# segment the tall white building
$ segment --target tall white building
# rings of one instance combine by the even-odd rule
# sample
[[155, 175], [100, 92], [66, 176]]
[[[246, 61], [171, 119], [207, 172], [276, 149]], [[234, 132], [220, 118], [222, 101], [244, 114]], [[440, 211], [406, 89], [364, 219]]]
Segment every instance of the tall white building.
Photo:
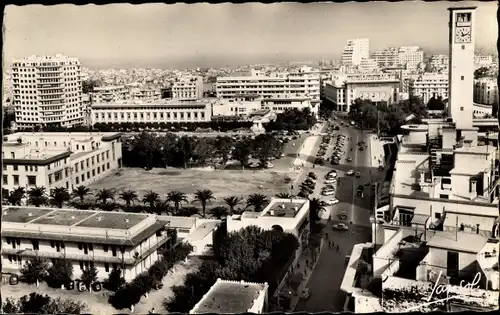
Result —
[[354, 65], [359, 66], [362, 59], [369, 59], [369, 38], [357, 38], [355, 39], [348, 40], [341, 57], [342, 64], [347, 65]]
[[81, 67], [78, 59], [58, 54], [54, 56], [31, 56], [13, 61], [12, 70], [13, 94], [17, 128], [32, 128], [36, 126], [44, 126], [55, 125], [65, 127], [71, 127], [80, 125], [84, 123], [84, 113], [82, 105], [82, 85], [80, 73]]
[[361, 72], [368, 73], [372, 72], [376, 72], [380, 71], [380, 69], [376, 60], [372, 59], [362, 59], [358, 69]]
[[203, 81], [202, 77], [196, 76], [198, 77], [191, 77], [181, 78], [175, 81], [172, 85], [172, 99], [199, 99], [203, 97]]
[[444, 74], [426, 73], [421, 75], [416, 79], [410, 80], [409, 87], [409, 91], [410, 95], [420, 97], [426, 104], [432, 97], [441, 97], [444, 99], [448, 98], [449, 89], [448, 82], [448, 75]]
[[424, 53], [418, 46], [403, 46], [399, 48], [398, 55], [398, 60], [399, 64], [405, 66], [409, 70], [416, 70], [419, 64], [423, 63]]
[[445, 54], [435, 54], [431, 56], [429, 61], [429, 65], [432, 71], [436, 71], [437, 72], [442, 71], [449, 68], [449, 56]]
[[482, 78], [480, 79], [474, 80], [474, 94], [473, 98], [475, 103], [489, 105], [496, 103], [498, 104], [499, 98], [497, 80], [492, 78]]
[[397, 66], [399, 62], [398, 52], [397, 48], [392, 47], [390, 48], [372, 53], [371, 58], [375, 60], [380, 67], [390, 67]]
[[450, 26], [449, 30], [450, 34], [450, 56], [449, 79], [450, 90], [449, 101], [449, 114], [458, 129], [472, 129], [473, 107], [474, 64], [475, 30], [475, 8], [450, 8]]

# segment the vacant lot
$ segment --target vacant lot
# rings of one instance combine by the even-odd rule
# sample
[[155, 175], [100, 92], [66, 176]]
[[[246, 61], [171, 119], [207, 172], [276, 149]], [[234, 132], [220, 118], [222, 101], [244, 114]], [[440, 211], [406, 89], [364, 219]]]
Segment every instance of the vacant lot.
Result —
[[137, 168], [123, 168], [113, 174], [89, 186], [91, 189], [112, 188], [118, 191], [125, 190], [135, 190], [141, 197], [146, 191], [153, 190], [163, 197], [170, 191], [177, 190], [185, 193], [191, 198], [196, 191], [200, 189], [210, 189], [219, 200], [225, 197], [232, 196], [241, 196], [246, 198], [249, 194], [256, 193], [260, 193], [268, 196], [272, 196], [281, 192], [288, 192], [290, 185], [286, 183], [285, 179], [288, 175], [292, 180], [296, 177], [298, 173], [290, 172], [280, 172], [269, 170], [243, 170], [179, 169], [170, 168], [162, 169], [155, 169], [148, 171]]

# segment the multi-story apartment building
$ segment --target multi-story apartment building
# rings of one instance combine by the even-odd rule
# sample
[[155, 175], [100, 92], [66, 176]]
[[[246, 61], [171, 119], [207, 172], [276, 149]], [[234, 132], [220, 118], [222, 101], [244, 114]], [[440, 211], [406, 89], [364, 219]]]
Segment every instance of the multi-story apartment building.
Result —
[[359, 66], [362, 59], [369, 59], [370, 54], [369, 53], [369, 38], [357, 38], [355, 39], [348, 40], [341, 57], [342, 64], [347, 65], [352, 65]]
[[110, 103], [115, 102], [121, 100], [125, 100], [130, 98], [130, 92], [128, 88], [124, 86], [104, 86], [102, 87], [94, 87], [90, 94], [91, 101], [93, 104]]
[[92, 105], [92, 124], [99, 123], [169, 123], [206, 122], [211, 120], [211, 103], [206, 101], [192, 101], [170, 100], [158, 100], [154, 101], [126, 101], [107, 104], [96, 104]]
[[293, 108], [301, 110], [305, 108], [309, 108], [311, 112], [316, 116], [318, 115], [319, 107], [317, 102], [313, 102], [311, 98], [307, 97], [283, 97], [279, 98], [265, 98], [261, 100], [261, 109], [271, 110], [276, 113], [281, 113], [288, 109], [293, 109]]
[[23, 187], [27, 190], [36, 187], [44, 187], [48, 189], [59, 187], [65, 187], [71, 192], [74, 186], [87, 185], [106, 176], [121, 166], [122, 160], [122, 153], [119, 133], [77, 133], [16, 133], [5, 136], [2, 148], [3, 169], [2, 178], [2, 188], [11, 191], [18, 187]]
[[121, 269], [126, 281], [130, 281], [140, 274], [145, 271], [161, 257], [160, 249], [166, 246], [168, 239], [168, 223], [162, 222], [154, 215], [117, 212], [47, 208], [23, 207], [9, 207], [3, 210], [2, 223], [2, 272], [19, 273], [20, 268], [32, 257], [44, 257], [53, 263], [58, 259], [68, 259], [73, 265], [73, 279], [79, 279], [83, 271], [94, 266], [98, 272], [97, 276], [100, 281], [105, 280], [112, 269]]
[[381, 103], [391, 104], [399, 101], [400, 87], [400, 81], [393, 75], [378, 73], [376, 74], [362, 74], [340, 75], [335, 75], [332, 81], [325, 84], [324, 91], [324, 98], [334, 104], [338, 111], [349, 112], [351, 104], [358, 98], [370, 100], [376, 104]]
[[475, 55], [474, 58], [474, 63], [476, 68], [483, 67], [487, 67], [492, 65], [493, 63], [493, 56], [489, 55]]
[[378, 65], [378, 62], [373, 59], [362, 59], [358, 68], [359, 71], [365, 73], [371, 73], [380, 71], [380, 69]]
[[252, 69], [247, 75], [221, 77], [217, 77], [216, 92], [218, 98], [234, 98], [240, 95], [253, 94], [261, 96], [265, 98], [268, 97], [298, 96], [307, 96], [317, 100], [320, 95], [320, 74], [307, 67], [303, 67], [296, 71], [276, 73], [265, 73], [264, 71]]
[[18, 128], [32, 128], [38, 126], [44, 126], [55, 125], [65, 127], [70, 127], [82, 125], [84, 121], [84, 117], [82, 105], [82, 86], [80, 74], [81, 68], [79, 59], [58, 55], [52, 56], [30, 56], [23, 59], [14, 60], [12, 65], [13, 99], [16, 115], [16, 123]]
[[434, 72], [441, 72], [448, 69], [449, 65], [449, 56], [444, 54], [434, 54], [433, 56], [432, 54], [428, 62], [431, 71]]
[[492, 78], [483, 78], [474, 80], [474, 96], [473, 98], [475, 103], [490, 105], [497, 103], [498, 105], [499, 97], [497, 80]]
[[424, 52], [417, 46], [401, 46], [398, 51], [398, 64], [405, 66], [407, 70], [416, 70], [419, 64], [423, 63], [424, 56]]
[[444, 74], [429, 73], [425, 73], [422, 75], [418, 76], [418, 78], [410, 80], [409, 85], [409, 94], [412, 96], [419, 96], [426, 104], [432, 97], [436, 98], [440, 97], [447, 100], [449, 91], [449, 84], [448, 75]]
[[203, 98], [203, 78], [199, 76], [194, 77], [190, 77], [180, 78], [175, 81], [171, 86], [172, 92], [172, 99], [189, 99], [193, 100]]
[[371, 58], [376, 61], [378, 65], [383, 68], [388, 67], [393, 67], [398, 65], [399, 64], [399, 60], [398, 49], [393, 47], [390, 48], [372, 53]]

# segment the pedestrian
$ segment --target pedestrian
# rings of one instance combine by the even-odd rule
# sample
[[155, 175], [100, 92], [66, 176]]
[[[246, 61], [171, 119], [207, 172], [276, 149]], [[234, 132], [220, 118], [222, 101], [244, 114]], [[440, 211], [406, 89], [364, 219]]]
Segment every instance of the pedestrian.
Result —
[[332, 247], [335, 247], [335, 244], [333, 240], [332, 243]]
[[339, 252], [339, 247], [337, 243], [336, 247], [336, 251]]
[[333, 242], [329, 241], [329, 246], [328, 244], [329, 248], [332, 248], [332, 243]]
[[306, 266], [309, 266], [309, 262], [310, 261], [306, 260]]

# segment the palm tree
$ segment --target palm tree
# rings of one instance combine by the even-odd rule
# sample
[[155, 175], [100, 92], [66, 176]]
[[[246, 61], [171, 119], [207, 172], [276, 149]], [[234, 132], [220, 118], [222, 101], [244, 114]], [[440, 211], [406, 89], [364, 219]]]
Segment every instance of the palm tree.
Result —
[[134, 201], [138, 200], [138, 196], [136, 192], [131, 190], [125, 190], [120, 193], [119, 198], [123, 200], [126, 204], [126, 206], [127, 208], [131, 206], [131, 203], [132, 205]]
[[211, 209], [210, 212], [214, 218], [221, 219], [222, 217], [226, 217], [228, 214], [228, 210], [226, 207], [222, 206], [218, 206]]
[[183, 202], [187, 202], [187, 196], [183, 192], [177, 191], [172, 191], [167, 194], [167, 196], [166, 201], [171, 202], [174, 204], [175, 209], [175, 213], [178, 213], [180, 206], [181, 203]]
[[294, 196], [288, 193], [280, 193], [276, 195], [277, 198], [284, 199], [292, 199], [293, 197]]
[[160, 202], [159, 194], [151, 190], [150, 189], [143, 197], [142, 202], [149, 205], [151, 211], [154, 209], [158, 202]]
[[7, 198], [8, 203], [14, 206], [21, 206], [22, 201], [25, 197], [26, 196], [26, 192], [24, 187], [19, 187], [10, 192], [10, 193]]
[[267, 197], [261, 194], [252, 194], [248, 197], [247, 202], [247, 208], [249, 207], [253, 207], [254, 209], [254, 211], [258, 212], [262, 211], [263, 208], [269, 201]]
[[99, 201], [97, 202], [102, 201], [103, 204], [107, 204], [108, 199], [113, 200], [115, 199], [115, 192], [111, 189], [104, 188], [97, 191], [96, 195], [97, 199], [95, 200]]
[[235, 196], [231, 196], [223, 199], [229, 209], [229, 215], [232, 215], [235, 211], [235, 207], [242, 202], [242, 198], [240, 198]]
[[91, 193], [90, 189], [82, 185], [78, 186], [73, 190], [72, 195], [73, 197], [77, 197], [80, 199], [80, 203], [83, 204], [86, 196], [91, 194]]
[[55, 188], [50, 190], [50, 202], [54, 205], [59, 208], [62, 208], [63, 204], [71, 199], [71, 197], [68, 191], [65, 187], [57, 187]]
[[44, 205], [47, 203], [46, 189], [45, 187], [34, 187], [29, 190], [27, 194], [28, 194], [28, 198], [27, 203], [35, 206], [36, 207], [41, 207], [39, 206]]
[[320, 212], [325, 211], [326, 211], [326, 203], [317, 198], [314, 198], [310, 200], [310, 209], [309, 214], [310, 212], [310, 217], [311, 221], [316, 221], [320, 219], [319, 214]]
[[216, 199], [211, 190], [206, 189], [204, 190], [198, 190], [195, 194], [195, 198], [192, 203], [196, 202], [200, 202], [200, 203], [202, 207], [202, 211], [203, 217], [206, 217], [206, 207], [208, 203], [212, 200]]

